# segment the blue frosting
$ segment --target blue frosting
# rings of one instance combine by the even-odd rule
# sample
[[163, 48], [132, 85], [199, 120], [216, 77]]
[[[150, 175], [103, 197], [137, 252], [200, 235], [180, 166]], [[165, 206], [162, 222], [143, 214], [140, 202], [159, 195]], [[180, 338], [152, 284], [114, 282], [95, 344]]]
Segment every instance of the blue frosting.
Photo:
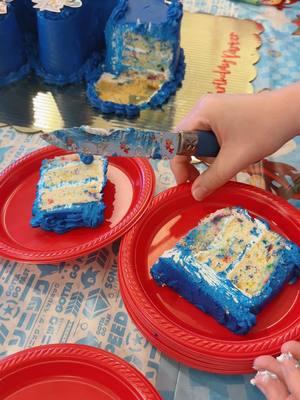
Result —
[[77, 82], [84, 79], [89, 80], [101, 62], [101, 54], [104, 48], [104, 28], [108, 18], [116, 4], [118, 0], [111, 0], [108, 2], [104, 2], [92, 0], [85, 0], [80, 8], [76, 8], [64, 7], [60, 13], [45, 11], [37, 11], [37, 34], [38, 32], [37, 45], [38, 49], [33, 51], [32, 62], [34, 68], [37, 74], [46, 82], [50, 84], [61, 85]]
[[[38, 56], [35, 66], [36, 71], [39, 76], [43, 77], [46, 82], [54, 84], [61, 85], [78, 81], [84, 78], [87, 70], [90, 66], [90, 59], [95, 51], [100, 51], [96, 44], [96, 36], [92, 34], [97, 30], [97, 19], [93, 16], [97, 13], [93, 5], [97, 3], [90, 1], [84, 1], [81, 8], [76, 8], [64, 7], [60, 13], [41, 11], [37, 12], [38, 36]], [[100, 60], [99, 56], [95, 58], [99, 64]]]
[[[70, 207], [57, 207], [49, 211], [40, 209], [41, 196], [40, 191], [40, 181], [37, 187], [37, 195], [33, 205], [32, 212], [31, 226], [35, 228], [39, 227], [44, 230], [48, 231], [52, 231], [59, 234], [65, 233], [73, 229], [83, 227], [89, 227], [93, 228], [99, 226], [104, 220], [104, 214], [105, 206], [102, 201], [94, 201], [82, 204], [74, 204]], [[107, 182], [107, 174], [108, 162], [105, 158], [103, 161], [103, 174], [104, 176], [102, 188], [104, 188]], [[43, 171], [48, 169], [48, 161], [44, 159], [41, 170], [41, 176]]]
[[[141, 110], [149, 108], [155, 108], [160, 106], [166, 102], [172, 94], [174, 94], [184, 78], [185, 69], [184, 54], [182, 49], [180, 49], [180, 29], [183, 12], [182, 5], [178, 0], [174, 0], [168, 5], [162, 0], [120, 0], [119, 4], [114, 10], [108, 21], [105, 31], [107, 49], [104, 70], [98, 70], [98, 73], [93, 80], [88, 83], [87, 95], [92, 105], [104, 114], [109, 114], [114, 113], [120, 116], [124, 116], [129, 118], [138, 116]], [[129, 71], [131, 67], [124, 63], [123, 52], [125, 47], [124, 36], [125, 33], [134, 33], [146, 38], [150, 38], [154, 41], [167, 43], [172, 50], [173, 58], [169, 67], [169, 78], [154, 95], [146, 102], [138, 105], [130, 104], [119, 104], [112, 102], [102, 100], [99, 96], [95, 85], [103, 72], [108, 72], [117, 75], [125, 71]]]
[[35, 38], [37, 31], [36, 10], [33, 6], [32, 0], [15, 0], [12, 4], [15, 10], [16, 17], [20, 27], [23, 33], [28, 34], [33, 34]]
[[[159, 258], [152, 268], [151, 273], [156, 282], [161, 285], [167, 285], [204, 312], [212, 316], [220, 323], [236, 334], [246, 334], [256, 322], [256, 314], [280, 291], [284, 284], [294, 279], [299, 275], [300, 265], [300, 247], [288, 240], [281, 239], [285, 245], [280, 247], [277, 253], [277, 263], [268, 280], [259, 294], [249, 297], [244, 294], [226, 277], [228, 271], [230, 267], [224, 272], [218, 272], [216, 276], [220, 279], [219, 284], [213, 284], [202, 275], [199, 271], [199, 264], [193, 256], [190, 246], [194, 243], [195, 239], [202, 227], [201, 225], [188, 233], [184, 240], [185, 244], [180, 242], [175, 247], [175, 252]], [[243, 210], [245, 216], [250, 216], [247, 212]], [[210, 266], [205, 266], [204, 270], [208, 268]]]
[[48, 231], [52, 231], [59, 234], [65, 233], [73, 229], [83, 227], [89, 227], [93, 228], [98, 226], [104, 221], [104, 213], [105, 207], [103, 203], [93, 202], [71, 207], [66, 210], [56, 210], [49, 212], [40, 211], [35, 202], [32, 212], [33, 216], [31, 223], [32, 227], [39, 227], [44, 230]]
[[83, 163], [87, 165], [91, 164], [94, 160], [94, 156], [90, 154], [80, 154], [80, 159]]
[[[107, 21], [118, 0], [111, 0], [107, 2], [88, 0], [83, 1], [83, 6], [76, 8], [64, 7], [60, 13], [44, 11], [36, 11], [31, 0], [16, 0], [10, 8], [17, 20], [12, 21], [10, 16], [9, 27], [5, 16], [0, 18], [0, 85], [11, 83], [29, 72], [29, 66], [20, 65], [18, 69], [14, 68], [12, 75], [10, 70], [2, 77], [1, 70], [9, 65], [9, 57], [14, 59], [15, 64], [19, 63], [21, 50], [20, 35], [26, 39], [26, 48], [31, 66], [46, 83], [58, 85], [63, 85], [93, 78], [102, 60], [102, 53], [105, 47], [104, 30]], [[22, 51], [25, 55], [25, 47], [23, 42]], [[9, 40], [4, 40], [4, 32]], [[4, 51], [7, 57], [4, 62]]]
[[130, 0], [123, 3], [126, 8], [126, 12], [118, 20], [119, 24], [133, 23], [135, 24], [138, 18], [142, 24], [151, 22], [155, 21], [155, 23], [163, 23], [167, 20], [168, 14], [168, 5], [160, 0], [152, 0], [148, 1], [142, 0]]
[[28, 73], [30, 69], [27, 60], [27, 55], [26, 55], [24, 38], [16, 19], [14, 8], [8, 5], [8, 13], [0, 16], [0, 86], [4, 86], [22, 78]]
[[[170, 5], [166, 5], [163, 0], [121, 0], [119, 4], [114, 10], [108, 21], [105, 31], [107, 49], [106, 54], [105, 71], [110, 73], [117, 74], [130, 68], [124, 64], [123, 60], [124, 40], [124, 33], [135, 33], [146, 37], [150, 37], [158, 41], [165, 41], [172, 47], [173, 53], [173, 59], [171, 65], [171, 75], [176, 73], [180, 52], [180, 33], [181, 21], [183, 14], [182, 4], [177, 0], [173, 0]], [[139, 16], [135, 11], [135, 9], [139, 11]], [[138, 17], [133, 20], [133, 15]]]

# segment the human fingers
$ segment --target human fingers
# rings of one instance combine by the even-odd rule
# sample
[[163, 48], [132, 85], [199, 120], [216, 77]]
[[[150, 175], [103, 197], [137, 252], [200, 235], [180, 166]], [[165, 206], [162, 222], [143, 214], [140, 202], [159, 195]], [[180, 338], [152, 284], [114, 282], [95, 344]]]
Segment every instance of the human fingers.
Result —
[[289, 393], [287, 388], [285, 384], [274, 374], [268, 371], [258, 371], [255, 377], [251, 380], [251, 384], [257, 386], [265, 396], [267, 400], [287, 400], [289, 397]]
[[300, 360], [300, 342], [294, 341], [289, 341], [285, 343], [284, 343], [281, 348], [281, 353], [291, 353], [294, 357], [295, 359]]
[[[284, 344], [281, 349], [283, 353], [276, 359], [270, 356], [262, 356], [257, 358], [254, 363], [254, 368], [260, 370], [266, 370], [276, 375], [285, 385], [287, 389], [291, 394], [290, 399], [300, 400], [300, 389], [299, 385], [300, 379], [300, 373], [299, 364], [297, 360], [300, 354], [300, 344], [295, 341], [291, 341]], [[287, 351], [289, 350], [293, 351], [293, 354]]]
[[209, 100], [212, 96], [208, 95], [202, 97], [196, 104], [193, 108], [190, 113], [185, 116], [176, 126], [175, 131], [187, 131], [206, 130], [210, 130], [211, 128], [207, 114], [210, 112], [208, 112], [213, 106]]
[[245, 159], [243, 152], [239, 150], [235, 150], [234, 156], [232, 146], [223, 146], [214, 162], [210, 166], [207, 170], [200, 175], [198, 177], [194, 182], [192, 188], [193, 197], [199, 201], [203, 200], [203, 199], [218, 188], [222, 186], [240, 171], [244, 167]]
[[199, 171], [190, 163], [191, 159], [190, 157], [182, 156], [175, 156], [171, 161], [170, 165], [173, 173], [175, 177], [177, 184], [185, 183], [185, 182], [189, 181], [191, 182], [195, 180], [199, 175]]
[[300, 384], [299, 386], [300, 378], [300, 366], [298, 362], [291, 353], [282, 353], [280, 357], [276, 358], [279, 362], [284, 381], [290, 393], [294, 396], [296, 400], [300, 400]]
[[258, 371], [266, 371], [266, 370], [276, 375], [279, 379], [283, 380], [283, 377], [281, 369], [280, 364], [277, 359], [273, 357], [268, 355], [263, 355], [265, 356], [260, 356], [255, 359], [254, 362], [253, 368]]

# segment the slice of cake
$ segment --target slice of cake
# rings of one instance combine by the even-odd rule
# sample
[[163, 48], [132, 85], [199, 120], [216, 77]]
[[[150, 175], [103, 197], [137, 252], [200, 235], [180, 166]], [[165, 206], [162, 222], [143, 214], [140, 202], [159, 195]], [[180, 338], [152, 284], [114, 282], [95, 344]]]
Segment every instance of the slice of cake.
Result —
[[297, 275], [300, 265], [300, 247], [271, 230], [265, 222], [250, 216], [248, 212], [241, 208], [226, 208], [217, 211], [204, 219], [170, 250], [164, 252], [151, 269], [151, 274], [158, 284], [167, 285], [187, 300], [203, 311], [210, 315], [233, 332], [239, 334], [246, 334], [256, 322], [256, 315], [268, 301], [272, 299], [280, 290], [284, 284]]
[[160, 106], [174, 93], [184, 77], [184, 60], [183, 53], [180, 47], [180, 31], [183, 12], [181, 2], [177, 0], [166, 1], [162, 0], [121, 0], [109, 19], [105, 30], [106, 44], [107, 49], [104, 72], [88, 85], [88, 96], [94, 106], [104, 113], [116, 113], [121, 115], [132, 116], [137, 115], [141, 109]]
[[51, 160], [44, 160], [40, 172], [40, 179], [37, 186], [37, 195], [33, 206], [31, 224], [34, 227], [39, 227], [48, 231], [53, 231], [57, 233], [64, 233], [72, 229], [80, 227], [97, 227], [103, 222], [105, 206], [103, 202], [103, 190], [106, 184], [107, 178], [106, 177], [108, 161], [99, 156], [95, 156], [93, 160], [80, 160], [79, 156], [67, 156], [57, 157]]
[[6, 4], [6, 2], [0, 2], [0, 87], [16, 81], [22, 78], [29, 73], [29, 68], [25, 47], [24, 38], [16, 18], [14, 9], [11, 4]]

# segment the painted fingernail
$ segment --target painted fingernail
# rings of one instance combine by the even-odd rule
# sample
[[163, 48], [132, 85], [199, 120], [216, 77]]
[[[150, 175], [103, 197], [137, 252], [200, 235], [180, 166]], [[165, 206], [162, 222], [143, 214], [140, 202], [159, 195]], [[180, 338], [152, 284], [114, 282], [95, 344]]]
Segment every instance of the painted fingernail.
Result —
[[293, 360], [293, 355], [289, 352], [285, 353], [283, 353], [279, 356], [276, 359], [280, 362], [282, 362], [288, 360]]

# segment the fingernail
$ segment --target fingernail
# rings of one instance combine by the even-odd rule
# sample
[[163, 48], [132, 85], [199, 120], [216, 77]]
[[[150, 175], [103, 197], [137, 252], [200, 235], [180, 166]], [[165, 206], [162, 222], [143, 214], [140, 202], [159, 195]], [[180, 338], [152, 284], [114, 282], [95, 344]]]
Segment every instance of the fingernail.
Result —
[[286, 353], [283, 353], [279, 356], [276, 358], [279, 362], [287, 361], [285, 360], [291, 360], [293, 359], [293, 355], [289, 352]]
[[192, 188], [192, 194], [195, 200], [200, 201], [204, 199], [209, 193], [207, 189], [206, 188], [201, 186], [196, 186], [198, 187]]
[[277, 379], [277, 375], [267, 370], [261, 370], [263, 371], [258, 371], [256, 375], [256, 377], [261, 376], [263, 381], [268, 381], [269, 379], [273, 379], [273, 380]]
[[251, 385], [256, 386], [256, 383], [255, 378], [252, 378], [250, 381], [250, 383]]
[[253, 369], [257, 371], [258, 369], [258, 367], [254, 364], [252, 367]]
[[293, 356], [290, 352], [286, 352], [288, 353], [283, 353], [279, 356], [277, 358], [278, 361], [283, 364], [285, 368], [292, 371], [295, 368], [299, 369], [300, 367], [300, 362], [295, 360]]

